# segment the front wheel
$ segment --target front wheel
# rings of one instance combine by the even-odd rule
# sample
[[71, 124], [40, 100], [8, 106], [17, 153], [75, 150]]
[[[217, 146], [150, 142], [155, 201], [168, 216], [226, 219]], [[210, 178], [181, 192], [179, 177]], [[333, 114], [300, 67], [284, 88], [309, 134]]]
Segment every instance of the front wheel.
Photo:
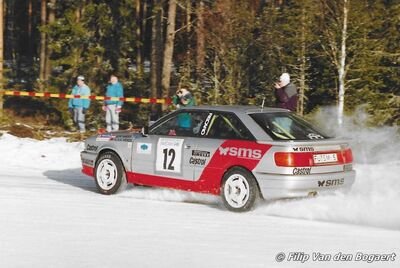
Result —
[[123, 166], [119, 158], [115, 153], [111, 152], [106, 152], [100, 156], [96, 163], [95, 172], [95, 177], [96, 185], [100, 193], [109, 195], [115, 193], [119, 190], [121, 190], [125, 187], [126, 183], [126, 178]]
[[242, 168], [237, 167], [230, 170], [224, 175], [221, 193], [224, 205], [229, 210], [236, 212], [242, 212], [250, 210], [254, 205], [259, 195], [259, 191], [257, 183], [253, 175], [248, 171]]

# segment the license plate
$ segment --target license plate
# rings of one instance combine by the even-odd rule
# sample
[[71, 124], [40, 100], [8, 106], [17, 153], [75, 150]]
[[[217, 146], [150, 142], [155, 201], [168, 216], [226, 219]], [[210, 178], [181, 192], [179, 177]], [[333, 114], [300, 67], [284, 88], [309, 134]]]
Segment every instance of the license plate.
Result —
[[317, 154], [313, 155], [313, 159], [315, 164], [327, 163], [336, 162], [338, 161], [336, 153], [331, 153], [329, 154]]

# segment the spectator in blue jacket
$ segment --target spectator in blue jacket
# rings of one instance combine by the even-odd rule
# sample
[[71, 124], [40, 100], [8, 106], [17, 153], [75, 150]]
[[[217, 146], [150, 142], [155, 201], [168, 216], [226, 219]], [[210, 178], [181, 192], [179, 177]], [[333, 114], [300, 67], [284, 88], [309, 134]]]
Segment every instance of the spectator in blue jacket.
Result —
[[[70, 98], [68, 104], [69, 110], [73, 118], [74, 123], [77, 127], [82, 134], [86, 131], [85, 124], [85, 115], [90, 105], [90, 98]], [[78, 95], [81, 97], [90, 96], [90, 88], [85, 84], [85, 80], [84, 76], [80, 75], [77, 78], [77, 85], [74, 86], [71, 93], [73, 95]]]
[[[104, 103], [103, 109], [106, 113], [106, 128], [108, 132], [113, 131], [117, 131], [119, 128], [119, 114], [122, 108], [123, 102], [119, 100], [106, 100]], [[115, 75], [110, 75], [110, 83], [106, 89], [106, 97], [116, 97], [120, 98], [124, 96], [123, 93], [123, 89], [122, 84], [118, 81], [118, 77]]]

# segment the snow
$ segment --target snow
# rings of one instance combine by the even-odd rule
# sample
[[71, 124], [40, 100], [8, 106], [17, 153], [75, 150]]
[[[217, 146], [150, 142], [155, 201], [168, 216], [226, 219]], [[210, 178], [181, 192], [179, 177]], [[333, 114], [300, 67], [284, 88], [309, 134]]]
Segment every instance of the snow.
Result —
[[[400, 267], [400, 179], [400, 144], [396, 128], [358, 129], [353, 126], [346, 134], [355, 138], [353, 144], [357, 176], [355, 185], [349, 193], [321, 196], [308, 199], [284, 200], [269, 203], [260, 202], [254, 211], [241, 214], [225, 211], [218, 197], [170, 190], [141, 187], [130, 187], [120, 194], [109, 196], [98, 194], [93, 179], [81, 174], [79, 153], [83, 148], [82, 142], [68, 143], [64, 137], [41, 141], [19, 138], [6, 134], [0, 136], [0, 151], [2, 158], [0, 166], [0, 267], [260, 267], [321, 267]], [[396, 254], [395, 261], [368, 263], [364, 261], [332, 261], [321, 262], [312, 260], [312, 252], [335, 255], [340, 252], [354, 255], [358, 252], [369, 254]], [[305, 264], [287, 259], [280, 264], [274, 257], [279, 253], [302, 252], [311, 256]]]

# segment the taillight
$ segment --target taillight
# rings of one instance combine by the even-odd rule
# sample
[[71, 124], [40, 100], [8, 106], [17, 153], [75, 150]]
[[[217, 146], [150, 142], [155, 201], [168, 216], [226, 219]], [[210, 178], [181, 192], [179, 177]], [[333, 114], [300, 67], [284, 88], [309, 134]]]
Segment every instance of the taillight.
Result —
[[290, 167], [299, 167], [312, 166], [313, 164], [312, 154], [307, 152], [303, 153], [282, 152], [276, 152], [274, 158], [275, 158], [275, 162], [277, 166]]
[[344, 163], [351, 163], [353, 162], [353, 158], [352, 151], [350, 148], [346, 148], [348, 149], [342, 150], [341, 154], [342, 152], [342, 158]]
[[298, 167], [321, 166], [343, 164], [353, 163], [352, 149], [348, 148], [340, 151], [328, 151], [306, 152], [275, 152], [274, 159], [277, 166], [286, 167]]

